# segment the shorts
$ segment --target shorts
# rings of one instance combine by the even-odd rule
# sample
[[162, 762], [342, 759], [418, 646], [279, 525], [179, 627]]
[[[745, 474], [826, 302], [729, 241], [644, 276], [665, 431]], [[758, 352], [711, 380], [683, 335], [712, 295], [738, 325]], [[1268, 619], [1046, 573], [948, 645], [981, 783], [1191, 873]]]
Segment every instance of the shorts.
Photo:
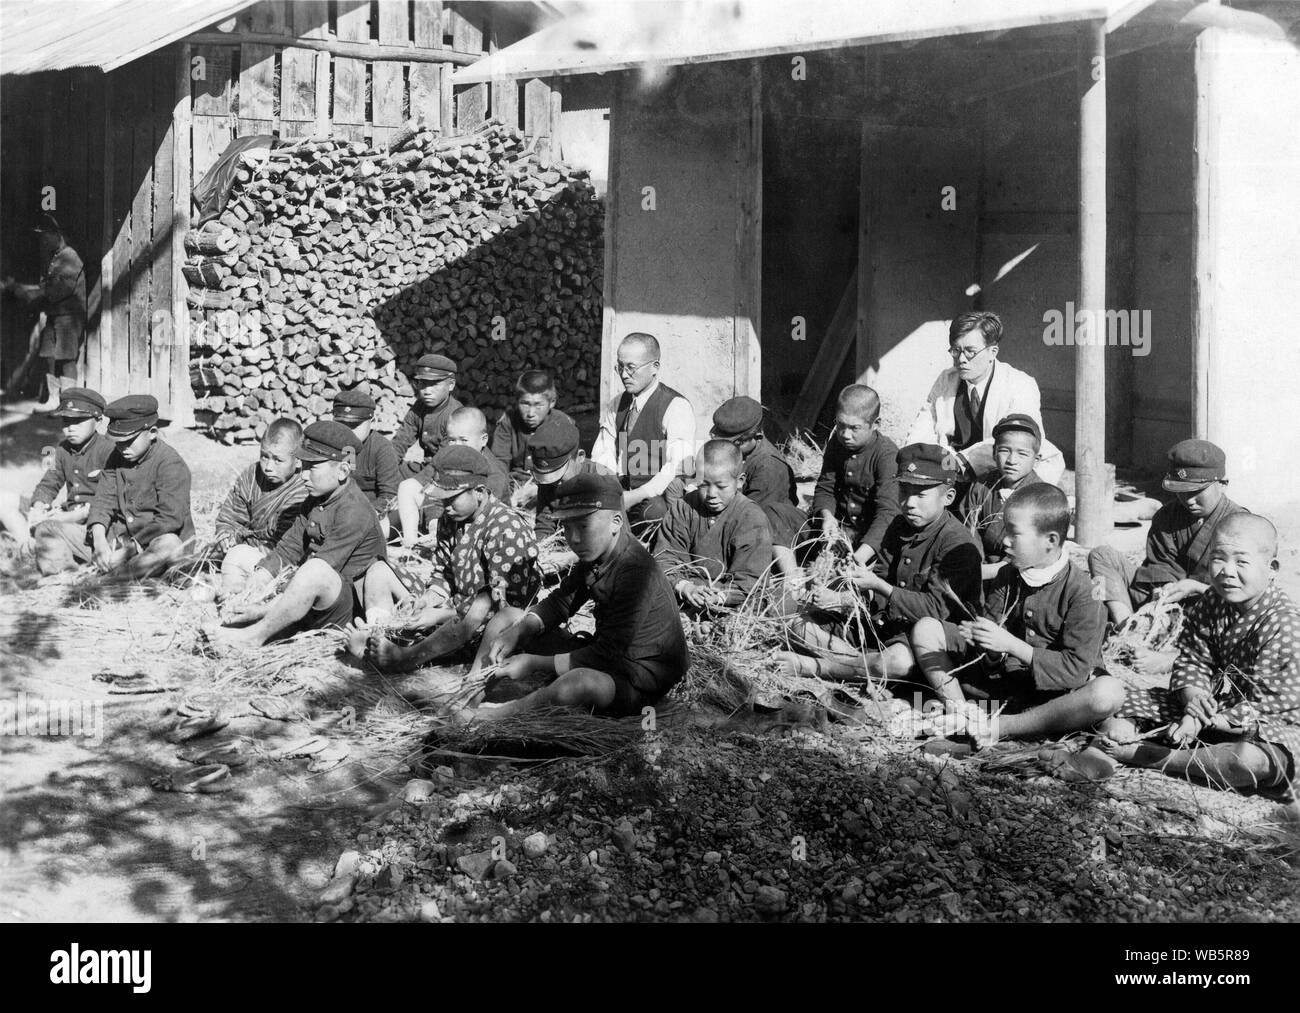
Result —
[[312, 609], [300, 620], [272, 638], [270, 642], [282, 641], [298, 633], [314, 630], [341, 629], [351, 625], [354, 619], [363, 614], [358, 588], [356, 582], [345, 580], [335, 601], [325, 609]]
[[[1285, 802], [1295, 800], [1294, 783], [1297, 775], [1296, 758], [1287, 746], [1260, 737], [1256, 734], [1241, 736], [1215, 729], [1205, 729], [1198, 740], [1210, 745], [1230, 741], [1246, 741], [1266, 752], [1278, 774], [1274, 779], [1256, 788], [1256, 793]], [[1143, 733], [1182, 720], [1183, 712], [1170, 690], [1163, 687], [1151, 687], [1140, 689], [1129, 686], [1125, 703], [1116, 716], [1131, 722]]]
[[[615, 698], [607, 707], [597, 709], [595, 713], [608, 717], [625, 717], [639, 715], [644, 707], [656, 704], [663, 697], [662, 693], [649, 693], [636, 686], [625, 673], [602, 670], [615, 683]], [[527, 646], [530, 653], [549, 655], [567, 654], [587, 644], [591, 638], [583, 634], [573, 634], [562, 628], [545, 632], [530, 640]]]
[[85, 525], [66, 521], [48, 520], [38, 524], [33, 531], [33, 535], [39, 546], [39, 550], [48, 566], [53, 566], [60, 570], [92, 562], [93, 554], [87, 542], [87, 529]]

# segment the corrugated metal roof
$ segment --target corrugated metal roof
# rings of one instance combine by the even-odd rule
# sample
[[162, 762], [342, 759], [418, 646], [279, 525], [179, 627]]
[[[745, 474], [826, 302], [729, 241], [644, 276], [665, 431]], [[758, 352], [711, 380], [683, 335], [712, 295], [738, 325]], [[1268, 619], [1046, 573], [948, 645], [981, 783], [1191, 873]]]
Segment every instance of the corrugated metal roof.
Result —
[[252, 0], [62, 0], [0, 0], [0, 74], [23, 74], [80, 67], [99, 67], [107, 72], [230, 16], [251, 5]]
[[703, 0], [666, 0], [662, 2], [589, 3], [585, 9], [453, 74], [455, 83], [475, 83], [497, 79], [542, 77], [622, 70], [650, 64], [686, 64], [1009, 29], [1103, 18], [1113, 28], [1155, 0], [799, 0], [737, 0], [728, 4]]

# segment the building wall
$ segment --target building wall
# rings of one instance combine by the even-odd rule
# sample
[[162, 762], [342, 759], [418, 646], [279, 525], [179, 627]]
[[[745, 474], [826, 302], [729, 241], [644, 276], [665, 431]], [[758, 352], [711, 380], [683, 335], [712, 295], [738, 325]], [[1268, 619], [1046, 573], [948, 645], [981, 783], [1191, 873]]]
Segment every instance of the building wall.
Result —
[[756, 350], [748, 332], [759, 311], [746, 301], [757, 288], [745, 272], [757, 257], [744, 255], [745, 205], [757, 191], [758, 159], [748, 156], [746, 134], [751, 95], [743, 77], [738, 80], [722, 66], [680, 68], [660, 87], [642, 90], [633, 74], [621, 80], [611, 113], [611, 175], [608, 198], [606, 261], [607, 293], [602, 358], [602, 402], [616, 389], [612, 368], [617, 343], [631, 331], [654, 333], [662, 345], [662, 380], [682, 391], [696, 408], [697, 436], [706, 438], [713, 409], [735, 394], [759, 393], [750, 377], [750, 355]]
[[1300, 228], [1296, 225], [1295, 195], [1300, 192], [1300, 54], [1292, 44], [1209, 30], [1197, 42], [1197, 69], [1204, 162], [1198, 183], [1200, 245], [1197, 264], [1199, 316], [1208, 338], [1207, 436], [1227, 451], [1231, 496], [1256, 511], [1297, 499], [1300, 485], [1295, 478], [1295, 463], [1300, 457], [1300, 430], [1290, 418], [1300, 366], [1300, 343], [1295, 338], [1296, 307], [1300, 304]]

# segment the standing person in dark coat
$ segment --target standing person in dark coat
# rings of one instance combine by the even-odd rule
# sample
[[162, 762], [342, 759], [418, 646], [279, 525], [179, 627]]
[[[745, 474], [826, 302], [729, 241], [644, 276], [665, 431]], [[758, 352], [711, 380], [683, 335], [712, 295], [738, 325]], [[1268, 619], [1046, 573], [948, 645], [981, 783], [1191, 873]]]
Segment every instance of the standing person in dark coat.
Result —
[[654, 336], [638, 332], [627, 335], [618, 346], [616, 367], [624, 390], [605, 410], [591, 458], [618, 475], [625, 491], [624, 506], [635, 530], [661, 519], [673, 501], [680, 499], [685, 489], [681, 476], [691, 473], [695, 431], [694, 409], [684, 396], [659, 380], [661, 347]]
[[59, 406], [59, 397], [63, 387], [75, 387], [78, 361], [85, 332], [87, 316], [86, 288], [83, 262], [77, 252], [68, 244], [56, 220], [46, 213], [35, 230], [38, 236], [39, 258], [43, 268], [41, 282], [31, 285], [18, 284], [11, 278], [4, 279], [3, 288], [25, 303], [45, 313], [45, 324], [41, 333], [38, 355], [47, 360], [47, 400], [37, 407], [37, 411], [52, 412]]
[[[584, 475], [561, 484], [554, 509], [565, 525], [566, 538], [580, 561], [552, 594], [525, 611], [503, 607], [488, 625], [476, 664], [500, 665], [499, 675], [520, 681], [539, 676], [548, 684], [522, 698], [476, 712], [480, 718], [498, 718], [540, 707], [563, 706], [618, 717], [639, 714], [644, 706], [653, 706], [684, 676], [691, 660], [671, 587], [651, 555], [627, 530], [622, 509], [624, 489], [613, 476]], [[588, 600], [594, 601], [595, 633], [590, 639], [581, 639], [560, 629]]]
[[[421, 491], [431, 478], [433, 459], [445, 440], [447, 423], [452, 413], [463, 406], [453, 395], [456, 384], [457, 364], [447, 356], [430, 353], [417, 360], [412, 384], [417, 388], [417, 403], [408, 411], [391, 443], [402, 460], [398, 502], [402, 546], [410, 547], [419, 536]], [[422, 459], [414, 460], [414, 450], [417, 445], [422, 449]]]
[[105, 411], [110, 421], [107, 434], [117, 445], [105, 466], [87, 517], [88, 540], [92, 547], [94, 563], [107, 580], [133, 580], [159, 574], [182, 557], [195, 536], [190, 507], [191, 474], [187, 465], [174, 448], [159, 439], [158, 401], [150, 395], [131, 395], [112, 402]]
[[401, 479], [401, 459], [396, 449], [388, 439], [375, 431], [373, 419], [377, 405], [372, 397], [360, 388], [340, 392], [335, 398], [332, 412], [334, 420], [351, 428], [362, 445], [357, 457], [353, 480], [375, 509], [385, 538], [389, 535], [389, 511], [394, 508]]
[[761, 508], [768, 520], [772, 538], [774, 559], [784, 577], [798, 579], [801, 575], [792, 550], [808, 518], [798, 506], [798, 494], [793, 470], [764, 434], [762, 428], [762, 406], [752, 398], [741, 396], [725, 401], [713, 414], [712, 438], [733, 442], [743, 456], [743, 494]]

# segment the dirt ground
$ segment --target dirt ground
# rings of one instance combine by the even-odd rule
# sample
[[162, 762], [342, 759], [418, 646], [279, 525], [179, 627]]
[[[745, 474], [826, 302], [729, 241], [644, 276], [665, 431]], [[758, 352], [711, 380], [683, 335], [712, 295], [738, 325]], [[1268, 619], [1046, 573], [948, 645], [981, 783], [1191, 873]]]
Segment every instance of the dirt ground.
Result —
[[[237, 774], [234, 791], [210, 796], [156, 792], [149, 779], [182, 766], [164, 735], [176, 722], [177, 691], [123, 695], [95, 674], [144, 671], [158, 684], [187, 686], [203, 663], [170, 649], [203, 614], [180, 590], [166, 589], [157, 600], [86, 602], [51, 589], [8, 590], [0, 600], [0, 699], [73, 700], [96, 716], [90, 734], [0, 737], [0, 921], [373, 920], [831, 918], [1300, 918], [1292, 851], [1268, 849], [1254, 833], [1272, 808], [1261, 799], [1232, 799], [1180, 784], [1146, 809], [1122, 798], [1115, 810], [1063, 786], [971, 771], [960, 775], [985, 817], [970, 825], [946, 809], [918, 822], [906, 813], [957, 784], [918, 754], [879, 749], [859, 735], [816, 734], [792, 739], [743, 728], [665, 738], [652, 757], [564, 762], [530, 770], [455, 763], [433, 778], [431, 800], [412, 805], [399, 800], [411, 757], [354, 734], [351, 759], [328, 773], [310, 774], [305, 760], [273, 761], [265, 753], [313, 734], [340, 735], [341, 714], [373, 728], [381, 716], [347, 709], [373, 696], [373, 675], [322, 656], [320, 688], [299, 698], [291, 721], [241, 716], [220, 734], [257, 744], [262, 759]], [[1037, 876], [999, 850], [1059, 817], [1068, 828], [1072, 864], [1108, 832], [1118, 841], [1114, 868], [1069, 874], [1076, 903], [1043, 908], [1060, 889], [1029, 886]], [[255, 454], [182, 431], [166, 434], [191, 464], [195, 517], [202, 535], [232, 478]], [[56, 426], [18, 405], [0, 413], [0, 489], [27, 493], [38, 479], [41, 447], [58, 441]], [[1300, 597], [1300, 501], [1276, 517], [1284, 537], [1282, 585]], [[804, 835], [823, 858], [795, 869], [771, 856]], [[326, 903], [341, 854], [359, 856], [349, 887]], [[548, 854], [533, 861], [520, 851], [525, 830], [549, 834]], [[1172, 886], [1188, 878], [1186, 854], [1205, 856], [1194, 898]], [[507, 867], [479, 861], [499, 836], [512, 851]], [[915, 848], [935, 884], [907, 879]], [[1159, 897], [1159, 909], [1119, 900], [1135, 892]], [[1141, 530], [1117, 534], [1124, 547], [1141, 545]], [[960, 867], [948, 871], [939, 853], [953, 852]]]

